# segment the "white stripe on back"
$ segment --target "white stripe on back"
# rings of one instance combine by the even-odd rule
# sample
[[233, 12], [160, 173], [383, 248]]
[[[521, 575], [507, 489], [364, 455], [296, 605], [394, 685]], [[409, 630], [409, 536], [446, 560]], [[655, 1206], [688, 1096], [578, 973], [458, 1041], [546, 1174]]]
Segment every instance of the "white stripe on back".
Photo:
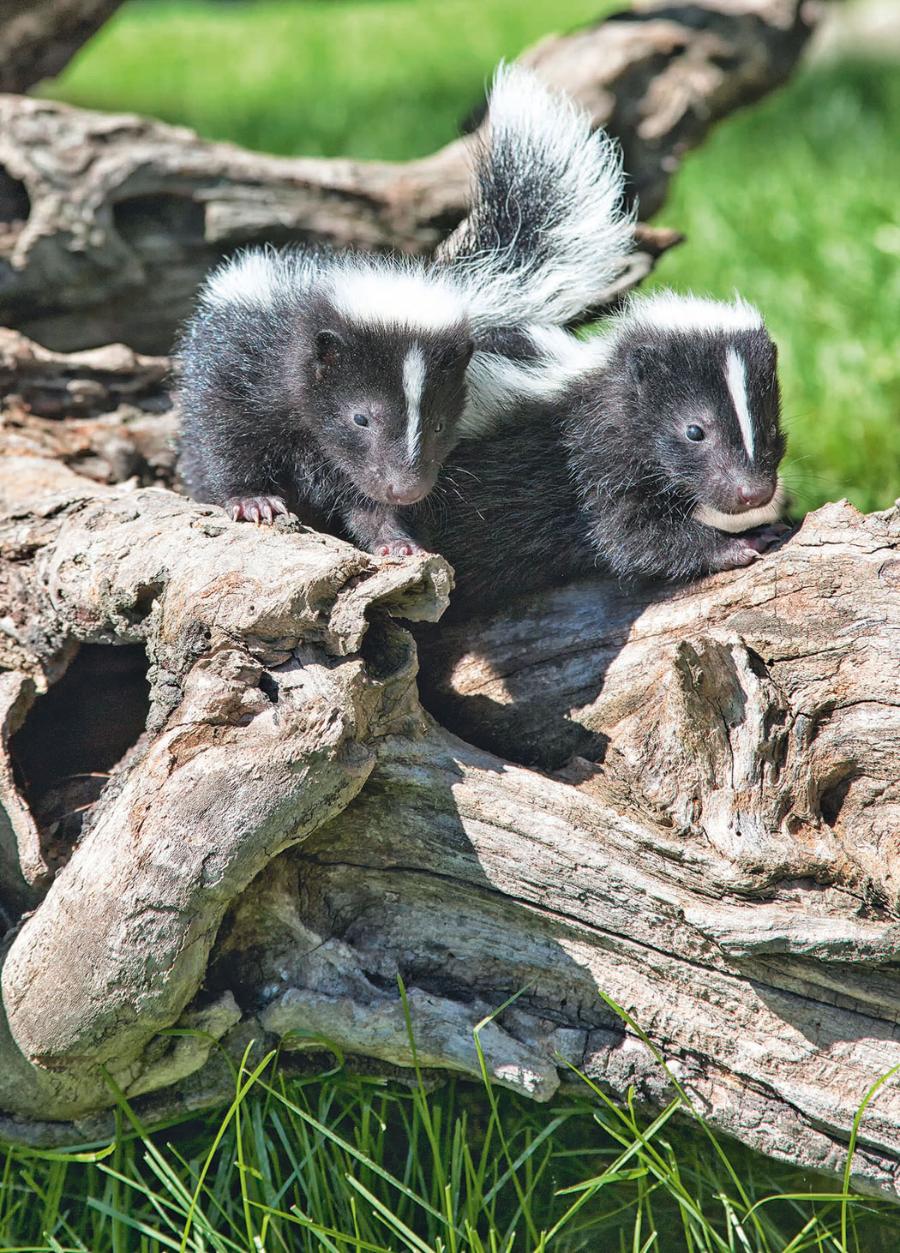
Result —
[[734, 347], [729, 347], [726, 354], [726, 380], [734, 405], [744, 444], [749, 460], [753, 463], [754, 455], [754, 435], [747, 394], [746, 364], [740, 354]]
[[412, 266], [369, 257], [351, 256], [334, 264], [328, 275], [331, 286], [331, 298], [337, 311], [344, 317], [361, 326], [409, 328], [413, 333], [455, 329], [466, 322], [468, 311], [465, 294], [453, 285], [450, 277], [443, 278]]
[[426, 367], [424, 355], [420, 346], [416, 345], [408, 351], [403, 363], [403, 387], [407, 410], [407, 458], [410, 465], [415, 465], [419, 452], [421, 441], [421, 402], [425, 379]]

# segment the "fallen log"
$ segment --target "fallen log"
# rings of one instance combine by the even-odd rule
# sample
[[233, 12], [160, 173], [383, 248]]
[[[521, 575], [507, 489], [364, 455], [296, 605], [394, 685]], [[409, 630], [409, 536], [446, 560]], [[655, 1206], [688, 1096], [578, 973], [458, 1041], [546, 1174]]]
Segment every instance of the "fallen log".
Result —
[[[247, 244], [310, 241], [375, 250], [431, 252], [464, 215], [469, 185], [469, 140], [458, 140], [428, 158], [402, 163], [276, 158], [199, 140], [193, 132], [138, 117], [92, 113], [45, 101], [11, 96], [0, 99], [0, 321], [57, 350], [72, 350], [120, 340], [146, 353], [168, 352], [203, 275], [222, 257]], [[657, 210], [684, 154], [703, 140], [713, 123], [783, 83], [796, 63], [817, 16], [811, 0], [695, 0], [674, 5], [654, 2], [573, 33], [546, 39], [524, 56], [548, 82], [566, 88], [623, 143], [630, 182], [645, 218]], [[644, 226], [625, 282], [597, 294], [594, 307], [603, 307], [648, 273], [659, 253], [679, 239], [674, 232]]]
[[[69, 1142], [103, 1133], [112, 1077], [148, 1118], [222, 1099], [228, 1079], [214, 1048], [280, 1041], [300, 1058], [329, 1044], [395, 1074], [412, 1062], [397, 977], [405, 984], [421, 1065], [476, 1075], [475, 1025], [517, 991], [520, 999], [482, 1030], [481, 1041], [493, 1079], [544, 1100], [557, 1089], [565, 1059], [616, 1093], [666, 1100], [671, 1079], [602, 997], [612, 998], [644, 1028], [711, 1125], [792, 1163], [828, 1170], [840, 1168], [855, 1110], [869, 1085], [898, 1061], [897, 864], [900, 517], [829, 505], [762, 563], [682, 589], [628, 594], [598, 581], [557, 591], [485, 624], [439, 632], [426, 643], [426, 702], [458, 735], [436, 724], [418, 702], [414, 642], [397, 618], [435, 618], [450, 586], [439, 557], [389, 564], [291, 523], [272, 531], [244, 526], [160, 488], [99, 484], [33, 452], [0, 459], [4, 698], [0, 851], [18, 875], [4, 878], [3, 1031], [0, 1035], [1, 1133], [30, 1142]], [[103, 707], [103, 781], [84, 806], [78, 835], [42, 808], [43, 792], [67, 782], [33, 770], [47, 755], [39, 709], [68, 683], [75, 694], [95, 648], [133, 650], [144, 659], [145, 689], [122, 680], [114, 703], [142, 712], [133, 742]], [[888, 1085], [866, 1111], [853, 1168], [859, 1185], [896, 1192], [900, 1178], [900, 1096]], [[82, 736], [87, 700], [58, 705], [52, 753]], [[585, 737], [576, 756], [551, 774], [568, 748], [563, 725]], [[542, 770], [512, 764], [528, 755]]]

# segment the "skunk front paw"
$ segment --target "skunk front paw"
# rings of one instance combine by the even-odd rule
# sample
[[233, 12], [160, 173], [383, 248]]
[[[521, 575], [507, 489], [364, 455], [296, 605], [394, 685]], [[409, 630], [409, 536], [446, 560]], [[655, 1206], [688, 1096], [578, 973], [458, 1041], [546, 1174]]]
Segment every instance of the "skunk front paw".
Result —
[[771, 548], [785, 538], [793, 530], [789, 525], [781, 522], [776, 522], [759, 527], [754, 530], [735, 537], [723, 545], [710, 563], [710, 569], [715, 572], [742, 567], [752, 564]]
[[414, 556], [428, 551], [412, 539], [406, 538], [399, 538], [377, 544], [375, 551], [375, 555], [397, 558]]
[[272, 524], [278, 515], [288, 516], [288, 511], [285, 502], [280, 496], [264, 496], [234, 497], [227, 500], [224, 507], [234, 521], [248, 521], [257, 524]]
[[738, 537], [724, 545], [710, 562], [710, 569], [714, 572], [718, 572], [748, 566], [760, 558], [768, 545], [761, 539], [755, 536], [748, 535]]
[[764, 551], [786, 538], [795, 529], [790, 524], [780, 521], [761, 526], [743, 538], [750, 539], [762, 543], [763, 547], [760, 551]]

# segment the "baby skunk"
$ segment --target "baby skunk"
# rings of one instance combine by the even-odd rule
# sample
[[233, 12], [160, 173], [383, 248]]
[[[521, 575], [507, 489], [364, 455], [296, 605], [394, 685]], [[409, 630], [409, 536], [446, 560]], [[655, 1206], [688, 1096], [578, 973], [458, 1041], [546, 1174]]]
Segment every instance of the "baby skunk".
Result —
[[182, 474], [193, 498], [225, 505], [235, 520], [268, 521], [289, 510], [318, 529], [332, 529], [337, 522], [351, 539], [370, 550], [413, 551], [418, 547], [396, 519], [396, 507], [418, 500], [432, 488], [439, 466], [456, 441], [456, 427], [466, 402], [465, 373], [473, 348], [468, 310], [460, 292], [448, 281], [411, 264], [352, 255], [249, 252], [217, 271], [207, 282], [181, 348]]
[[371, 551], [403, 555], [418, 551], [413, 516], [397, 511], [429, 494], [442, 463], [461, 435], [480, 435], [505, 411], [467, 388], [467, 368], [474, 349], [480, 355], [504, 341], [506, 327], [521, 321], [565, 321], [619, 273], [631, 246], [632, 224], [621, 208], [623, 177], [618, 152], [605, 136], [592, 136], [587, 117], [524, 70], [512, 68], [499, 71], [489, 100], [488, 137], [478, 152], [473, 219], [451, 254], [431, 263], [312, 251], [249, 251], [226, 263], [207, 280], [181, 346], [182, 475], [193, 498], [224, 505], [234, 519], [268, 522], [289, 509], [317, 528], [335, 530]]
[[494, 386], [483, 385], [483, 395], [515, 409], [515, 418], [477, 445], [462, 444], [445, 466], [443, 488], [422, 507], [437, 549], [453, 564], [457, 581], [450, 608], [455, 616], [488, 613], [520, 595], [603, 570], [625, 578], [684, 579], [753, 562], [774, 538], [774, 532], [742, 533], [777, 521], [783, 498], [777, 471], [784, 452], [775, 348], [757, 311], [741, 300], [730, 304], [666, 294], [633, 299], [604, 336], [581, 342], [561, 331], [537, 327], [521, 334], [515, 350], [484, 367]]

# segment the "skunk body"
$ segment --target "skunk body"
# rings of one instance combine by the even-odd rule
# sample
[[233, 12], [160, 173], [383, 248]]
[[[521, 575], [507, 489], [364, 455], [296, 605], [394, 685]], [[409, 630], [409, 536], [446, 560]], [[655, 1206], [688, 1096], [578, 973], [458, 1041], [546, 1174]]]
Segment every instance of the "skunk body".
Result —
[[268, 521], [288, 509], [313, 526], [334, 531], [373, 551], [403, 555], [418, 550], [413, 514], [397, 512], [428, 494], [447, 455], [460, 438], [481, 436], [507, 416], [507, 384], [491, 365], [514, 357], [519, 322], [563, 322], [596, 296], [597, 287], [621, 270], [631, 245], [632, 222], [621, 212], [622, 170], [616, 151], [605, 136], [591, 136], [588, 121], [570, 102], [544, 89], [528, 70], [500, 70], [490, 100], [488, 139], [478, 153], [473, 221], [458, 252], [433, 263], [326, 252], [251, 250], [225, 263], [207, 280], [180, 347], [182, 420], [181, 471], [189, 493], [198, 499], [223, 505], [236, 520]]
[[444, 468], [448, 487], [422, 506], [435, 547], [453, 564], [457, 582], [450, 609], [457, 616], [489, 613], [516, 597], [602, 570], [626, 579], [656, 578], [678, 580], [751, 563], [773, 539], [772, 531], [742, 534], [775, 522], [782, 504], [777, 472], [783, 453], [775, 348], [757, 311], [742, 302], [723, 304], [664, 294], [631, 302], [605, 335], [583, 343], [539, 327], [532, 340], [534, 356], [524, 352], [494, 367], [497, 376], [505, 369], [504, 402], [510, 404], [518, 374], [522, 399], [512, 419], [477, 445], [462, 444]]

